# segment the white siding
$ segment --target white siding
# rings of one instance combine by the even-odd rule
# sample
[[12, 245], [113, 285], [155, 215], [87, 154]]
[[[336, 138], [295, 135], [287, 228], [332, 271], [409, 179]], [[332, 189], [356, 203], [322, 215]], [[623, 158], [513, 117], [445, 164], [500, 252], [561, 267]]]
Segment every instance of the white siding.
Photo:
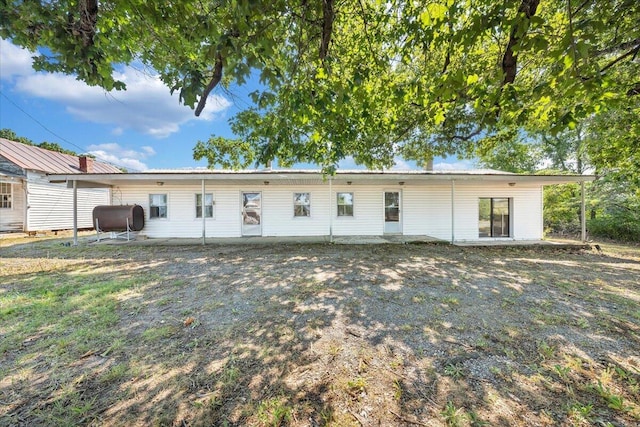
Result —
[[[145, 215], [145, 225], [140, 234], [152, 237], [187, 237], [194, 238], [202, 236], [202, 218], [196, 218], [195, 201], [195, 194], [201, 193], [201, 185], [175, 185], [168, 183], [160, 187], [154, 183], [147, 185], [125, 186], [114, 188], [113, 193], [113, 204], [121, 204], [128, 205], [137, 204], [143, 207]], [[240, 189], [210, 185], [206, 185], [205, 192], [213, 194], [214, 204], [214, 217], [205, 219], [206, 223], [205, 228], [207, 237], [235, 237], [240, 235]], [[149, 194], [167, 194], [167, 218], [149, 218]]]
[[23, 231], [25, 202], [23, 183], [11, 183], [12, 191], [12, 208], [0, 208], [0, 231]]
[[436, 184], [432, 185], [421, 185], [419, 186], [407, 185], [403, 188], [403, 219], [404, 223], [403, 234], [410, 235], [425, 235], [441, 239], [450, 240], [451, 236], [451, 207], [450, 186], [442, 184]]
[[478, 231], [478, 206], [480, 197], [503, 198], [512, 198], [511, 210], [511, 239], [518, 240], [537, 240], [542, 239], [542, 225], [540, 212], [542, 211], [541, 196], [542, 188], [538, 185], [526, 185], [519, 183], [512, 188], [505, 183], [490, 186], [455, 182], [455, 237], [456, 241], [479, 240]]
[[[263, 220], [263, 236], [321, 236], [329, 234], [328, 214], [329, 204], [328, 186], [317, 185], [297, 186], [293, 185], [283, 186], [269, 186], [262, 189]], [[294, 217], [293, 198], [294, 193], [310, 193], [310, 207], [311, 217]]]
[[[207, 237], [241, 237], [241, 192], [262, 192], [262, 236], [319, 236], [328, 234], [327, 203], [329, 189], [325, 186], [270, 186], [260, 185], [232, 186], [206, 183], [205, 193], [213, 193], [214, 203], [214, 219], [207, 218], [205, 228]], [[140, 204], [145, 212], [145, 226], [141, 234], [151, 237], [202, 237], [202, 218], [195, 217], [195, 195], [201, 192], [201, 184], [185, 185], [173, 185], [166, 182], [164, 186], [150, 185], [124, 186], [114, 189], [113, 204]], [[149, 219], [149, 194], [167, 194], [168, 202], [168, 219]], [[311, 192], [311, 218], [302, 218], [293, 216], [293, 192]]]
[[[24, 231], [37, 231], [73, 229], [73, 189], [68, 189], [66, 184], [50, 184], [41, 176], [30, 173], [27, 184], [27, 224]], [[95, 206], [109, 204], [110, 194], [109, 189], [77, 189], [78, 213], [78, 228], [93, 228], [92, 219], [92, 211]]]
[[[346, 235], [382, 235], [384, 230], [384, 211], [383, 186], [361, 185], [354, 184], [345, 186], [333, 186], [332, 217], [333, 215], [333, 234], [337, 236]], [[354, 207], [353, 209], [354, 213], [353, 217], [341, 216], [337, 216], [337, 192], [353, 193]]]
[[[423, 235], [447, 240], [451, 240], [451, 186], [449, 182], [418, 185], [410, 182], [403, 186], [367, 185], [334, 185], [330, 196], [328, 184], [311, 185], [279, 184], [273, 181], [268, 185], [261, 184], [234, 185], [206, 182], [206, 193], [214, 193], [214, 219], [206, 219], [206, 237], [238, 237], [242, 235], [241, 224], [241, 192], [262, 192], [262, 236], [316, 236], [329, 235], [330, 221], [334, 236], [357, 235], [382, 235], [384, 231], [384, 191], [400, 191], [402, 195], [402, 229], [404, 235]], [[151, 237], [202, 237], [202, 219], [195, 216], [195, 194], [202, 192], [200, 183], [186, 184], [174, 184], [167, 182], [161, 187], [154, 183], [147, 184], [125, 185], [113, 189], [113, 204], [140, 204], [145, 212], [145, 226], [141, 234]], [[510, 188], [506, 183], [492, 184], [471, 184], [464, 182], [455, 182], [455, 240], [478, 240], [478, 198], [483, 197], [507, 197], [512, 199], [512, 239], [542, 239], [541, 204], [541, 187], [519, 184]], [[168, 206], [167, 219], [149, 219], [149, 194], [167, 194]], [[297, 192], [307, 192], [311, 194], [311, 217], [293, 217], [293, 194]], [[336, 196], [338, 192], [351, 192], [354, 196], [354, 217], [337, 217]]]

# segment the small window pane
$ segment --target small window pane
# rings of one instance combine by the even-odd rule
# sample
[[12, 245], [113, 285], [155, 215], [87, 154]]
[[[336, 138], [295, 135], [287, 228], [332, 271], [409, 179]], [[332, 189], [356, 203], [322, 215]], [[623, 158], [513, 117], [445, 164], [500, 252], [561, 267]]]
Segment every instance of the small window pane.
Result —
[[167, 218], [167, 194], [150, 194], [150, 218]]
[[294, 193], [294, 217], [310, 217], [310, 193]]
[[479, 237], [491, 237], [491, 199], [487, 198], [481, 198], [479, 201]]
[[509, 237], [509, 199], [493, 199], [492, 222], [492, 237]]
[[353, 193], [337, 193], [337, 216], [353, 216], [354, 209], [353, 202]]
[[12, 191], [11, 184], [7, 183], [0, 183], [0, 208], [12, 208]]
[[[213, 218], [213, 193], [205, 193], [205, 205], [204, 209], [205, 213], [205, 218]], [[196, 218], [202, 218], [202, 194], [196, 194]]]

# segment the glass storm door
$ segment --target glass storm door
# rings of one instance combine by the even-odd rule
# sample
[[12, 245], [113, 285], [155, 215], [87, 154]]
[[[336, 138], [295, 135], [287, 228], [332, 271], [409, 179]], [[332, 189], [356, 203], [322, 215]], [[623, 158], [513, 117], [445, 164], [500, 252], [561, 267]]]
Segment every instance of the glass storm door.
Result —
[[397, 191], [384, 192], [384, 233], [402, 233], [401, 218], [401, 193]]
[[262, 231], [261, 226], [261, 192], [242, 192], [242, 201], [243, 205], [242, 210], [242, 236], [260, 236]]

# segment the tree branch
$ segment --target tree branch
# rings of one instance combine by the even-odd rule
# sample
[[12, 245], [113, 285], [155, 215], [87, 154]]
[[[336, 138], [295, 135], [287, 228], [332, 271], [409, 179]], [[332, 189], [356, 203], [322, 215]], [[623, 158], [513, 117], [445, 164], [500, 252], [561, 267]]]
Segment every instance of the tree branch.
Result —
[[96, 26], [98, 14], [98, 0], [80, 0], [78, 5], [79, 9], [80, 20], [74, 27], [75, 30], [81, 38], [83, 47], [87, 48], [93, 44], [93, 39], [96, 33]]
[[573, 16], [571, 6], [571, 0], [567, 0], [567, 8], [568, 20], [571, 43], [571, 50], [573, 58], [572, 68], [574, 72], [576, 72], [577, 62], [577, 51], [574, 34], [573, 23]]
[[223, 61], [222, 55], [218, 52], [216, 57], [216, 61], [214, 66], [213, 75], [211, 80], [205, 89], [201, 97], [195, 110], [195, 116], [199, 116], [205, 107], [208, 97], [211, 92], [217, 85], [222, 79]]
[[627, 91], [627, 96], [635, 96], [640, 95], [640, 82], [637, 82], [632, 88]]
[[635, 56], [640, 50], [640, 42], [638, 45], [628, 51], [612, 61], [604, 67], [602, 68], [601, 73], [601, 74], [605, 73], [608, 69], [612, 67], [619, 62], [630, 56], [634, 55]]
[[450, 49], [448, 47], [444, 63], [442, 70], [442, 74], [446, 73], [447, 70], [449, 65], [450, 65], [451, 53]]
[[359, 4], [362, 12], [362, 17], [364, 26], [365, 36], [371, 52], [374, 53], [373, 47], [371, 41], [369, 34], [368, 27], [368, 21], [362, 0], [359, 0]]
[[[525, 24], [523, 20], [518, 20], [511, 30], [509, 41], [502, 60], [502, 68], [505, 75], [503, 83], [503, 86], [514, 82], [515, 80], [517, 69], [517, 56], [514, 52], [513, 49], [518, 43], [526, 31], [526, 27], [522, 35], [519, 35], [521, 28]], [[523, 0], [518, 10], [518, 14], [523, 13], [527, 21], [534, 16], [537, 10], [540, 0]], [[528, 22], [526, 24], [528, 27]]]
[[623, 42], [595, 52], [595, 56], [607, 55], [621, 50], [625, 50], [633, 48], [640, 44], [640, 38], [636, 38], [636, 39], [625, 42]]
[[574, 16], [578, 14], [582, 9], [590, 3], [591, 3], [592, 0], [586, 0], [579, 6], [578, 7], [575, 11], [573, 11], [572, 15]]
[[331, 40], [333, 25], [335, 14], [333, 0], [323, 0], [323, 22], [322, 35], [319, 55], [321, 60], [324, 60], [328, 54], [329, 46]]
[[451, 135], [451, 139], [456, 139], [462, 141], [468, 141], [477, 136], [482, 132], [482, 128], [478, 127], [476, 130], [464, 135], [459, 135], [455, 134]]

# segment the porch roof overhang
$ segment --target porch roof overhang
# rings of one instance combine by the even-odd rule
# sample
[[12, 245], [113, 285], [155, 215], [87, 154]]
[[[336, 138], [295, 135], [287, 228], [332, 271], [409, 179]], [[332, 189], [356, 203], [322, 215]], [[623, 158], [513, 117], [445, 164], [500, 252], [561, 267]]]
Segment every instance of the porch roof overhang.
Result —
[[0, 182], [12, 184], [19, 183], [25, 180], [26, 177], [23, 175], [8, 173], [0, 171]]
[[339, 171], [333, 176], [325, 175], [316, 170], [254, 170], [234, 171], [212, 170], [192, 170], [188, 171], [155, 171], [132, 173], [48, 174], [49, 182], [67, 182], [71, 187], [75, 180], [78, 188], [94, 188], [153, 183], [165, 183], [191, 185], [199, 183], [203, 180], [210, 183], [222, 183], [232, 185], [254, 184], [309, 185], [326, 183], [330, 180], [336, 185], [346, 184], [361, 185], [365, 184], [406, 185], [456, 181], [461, 182], [494, 183], [544, 185], [586, 182], [595, 180], [594, 175], [527, 175], [507, 173], [496, 171], [473, 170], [456, 172], [444, 171]]

